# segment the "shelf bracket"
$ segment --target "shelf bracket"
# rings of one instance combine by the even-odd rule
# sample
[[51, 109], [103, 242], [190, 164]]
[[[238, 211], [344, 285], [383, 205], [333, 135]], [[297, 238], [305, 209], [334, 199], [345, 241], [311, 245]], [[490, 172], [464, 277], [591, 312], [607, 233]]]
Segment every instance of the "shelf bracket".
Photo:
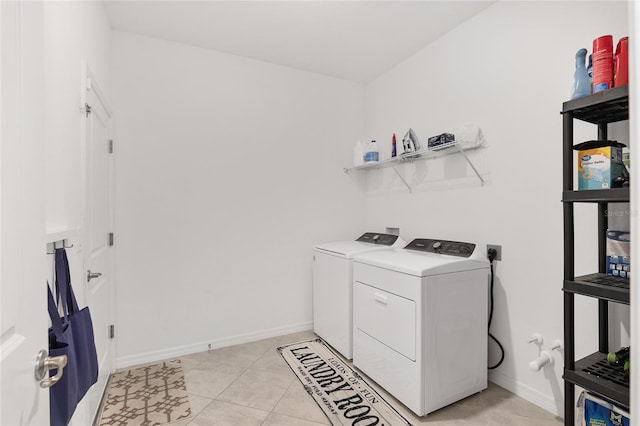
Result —
[[412, 190], [410, 186], [398, 171], [396, 167], [394, 166], [391, 168], [394, 170], [397, 175], [405, 185], [410, 193], [412, 192]]
[[460, 154], [462, 154], [477, 176], [480, 181], [481, 181], [481, 185], [484, 185], [485, 182], [476, 168], [467, 155], [462, 149], [458, 143], [454, 144], [454, 145]]

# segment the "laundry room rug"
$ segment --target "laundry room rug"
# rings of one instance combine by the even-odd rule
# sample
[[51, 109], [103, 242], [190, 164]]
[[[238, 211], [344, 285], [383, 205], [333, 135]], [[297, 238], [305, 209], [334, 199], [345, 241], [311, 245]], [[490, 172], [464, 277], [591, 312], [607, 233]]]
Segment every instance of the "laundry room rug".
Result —
[[180, 360], [171, 360], [115, 373], [111, 376], [100, 417], [97, 426], [156, 426], [191, 417], [191, 410]]
[[412, 425], [396, 410], [381, 397], [358, 373], [353, 370], [320, 339], [316, 339], [278, 347], [278, 351], [301, 382], [307, 392], [322, 409], [332, 425], [364, 425], [409, 426]]

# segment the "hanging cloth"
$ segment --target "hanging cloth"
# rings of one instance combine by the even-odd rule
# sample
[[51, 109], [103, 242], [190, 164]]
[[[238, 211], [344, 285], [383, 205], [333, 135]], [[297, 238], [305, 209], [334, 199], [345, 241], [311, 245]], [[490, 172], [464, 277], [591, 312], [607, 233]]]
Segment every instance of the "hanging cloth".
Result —
[[[98, 376], [98, 363], [91, 317], [88, 306], [80, 310], [71, 284], [68, 259], [64, 248], [57, 248], [55, 254], [56, 298], [58, 305], [55, 309], [55, 315], [61, 323], [62, 333], [59, 343], [67, 344], [68, 363], [64, 371], [63, 378], [69, 375], [67, 379], [69, 384], [66, 389], [56, 390], [60, 382], [50, 388], [51, 412], [52, 426], [67, 425], [78, 403], [97, 380]], [[63, 423], [54, 423], [54, 420], [64, 420], [56, 413], [63, 412], [68, 412], [69, 417]], [[66, 403], [55, 397], [58, 391], [66, 397]], [[58, 308], [64, 313], [61, 319], [58, 315]], [[71, 369], [68, 368], [71, 360]]]
[[[67, 362], [64, 368], [62, 377], [53, 386], [49, 388], [50, 406], [50, 426], [66, 426], [71, 418], [77, 405], [77, 369], [75, 359], [75, 352], [73, 346], [73, 338], [71, 329], [68, 321], [63, 321], [60, 317], [50, 288], [47, 282], [48, 302], [48, 310], [52, 326], [48, 329], [49, 341], [49, 357], [54, 357], [64, 355], [67, 357]], [[52, 369], [49, 374], [53, 376], [57, 373], [57, 369]]]

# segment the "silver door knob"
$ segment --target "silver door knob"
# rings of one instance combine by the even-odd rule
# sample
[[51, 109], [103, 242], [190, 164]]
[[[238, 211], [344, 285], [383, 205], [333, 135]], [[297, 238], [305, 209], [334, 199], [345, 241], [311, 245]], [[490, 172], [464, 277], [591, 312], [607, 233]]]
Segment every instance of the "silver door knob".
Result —
[[[67, 356], [63, 355], [52, 357], [47, 356], [47, 352], [45, 350], [41, 350], [38, 354], [36, 359], [35, 374], [35, 378], [40, 381], [40, 388], [48, 388], [54, 385], [62, 378], [64, 369], [67, 364]], [[46, 373], [53, 369], [57, 369], [56, 374], [52, 377], [46, 377]]]
[[102, 274], [98, 272], [93, 273], [93, 272], [90, 271], [92, 270], [88, 270], [87, 273], [87, 281], [88, 283], [91, 279], [100, 277]]

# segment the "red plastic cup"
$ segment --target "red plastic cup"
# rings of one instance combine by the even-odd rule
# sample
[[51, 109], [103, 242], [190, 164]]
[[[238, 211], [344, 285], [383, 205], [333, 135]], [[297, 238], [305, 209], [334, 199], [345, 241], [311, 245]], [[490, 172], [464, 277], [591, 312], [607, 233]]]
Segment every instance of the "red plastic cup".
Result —
[[606, 35], [597, 38], [593, 41], [592, 64], [593, 69], [592, 74], [592, 92], [594, 93], [612, 88], [613, 86], [613, 39], [612, 35]]

